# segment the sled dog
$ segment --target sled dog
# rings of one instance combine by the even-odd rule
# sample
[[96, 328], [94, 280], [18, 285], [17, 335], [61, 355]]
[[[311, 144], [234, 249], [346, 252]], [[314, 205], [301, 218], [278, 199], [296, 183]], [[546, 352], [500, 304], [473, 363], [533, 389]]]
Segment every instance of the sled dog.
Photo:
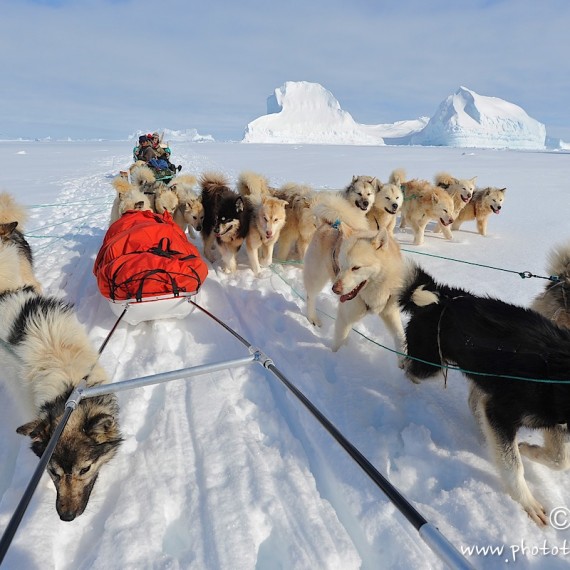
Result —
[[424, 241], [424, 232], [429, 221], [434, 220], [441, 224], [445, 239], [452, 239], [450, 226], [454, 221], [453, 216], [454, 206], [452, 197], [441, 188], [435, 186], [424, 180], [413, 179], [402, 184], [404, 192], [404, 201], [401, 212], [400, 228], [404, 229], [409, 222], [414, 233], [414, 245], [421, 245]]
[[128, 210], [138, 209], [139, 210], [152, 210], [149, 196], [145, 194], [122, 176], [117, 176], [112, 183], [116, 191], [116, 195], [111, 209], [110, 224], [117, 220]]
[[236, 256], [249, 231], [252, 214], [252, 207], [249, 201], [242, 196], [230, 189], [224, 176], [217, 173], [206, 173], [201, 177], [200, 184], [202, 189], [201, 196], [204, 212], [204, 220], [202, 231], [204, 254], [211, 263], [216, 261], [215, 249], [220, 252], [223, 270], [227, 273], [234, 272], [237, 268]]
[[[64, 412], [66, 400], [84, 377], [88, 386], [100, 384], [107, 381], [106, 373], [98, 363], [98, 353], [91, 347], [86, 332], [77, 319], [71, 306], [56, 298], [39, 294], [19, 277], [21, 258], [16, 245], [3, 242], [0, 246], [0, 312], [3, 316], [0, 337], [4, 348], [0, 348], [0, 365], [9, 390], [33, 418], [15, 431], [31, 438], [31, 449], [36, 455], [41, 456]], [[72, 414], [48, 464], [48, 471], [57, 491], [56, 508], [62, 521], [71, 521], [84, 512], [101, 467], [115, 455], [122, 440], [118, 425], [118, 405], [115, 395], [104, 395], [81, 400]]]
[[274, 196], [287, 202], [285, 224], [280, 233], [278, 244], [278, 258], [284, 260], [296, 258], [302, 261], [312, 237], [317, 229], [317, 219], [312, 209], [318, 200], [316, 192], [308, 186], [291, 182], [272, 192]]
[[[413, 380], [431, 377], [440, 372], [440, 365], [453, 364], [458, 366], [470, 381], [469, 405], [485, 436], [504, 484], [511, 497], [520, 503], [534, 522], [546, 526], [548, 519], [545, 509], [533, 496], [525, 481], [521, 454], [559, 471], [570, 466], [570, 456], [565, 444], [570, 407], [570, 330], [558, 327], [535, 311], [488, 297], [480, 297], [459, 288], [439, 284], [421, 268], [415, 267], [405, 281], [400, 300], [401, 308], [411, 316], [406, 328], [408, 356], [405, 367], [408, 375]], [[517, 432], [520, 427], [543, 430], [544, 446], [517, 443]], [[532, 380], [557, 380], [561, 383], [536, 382]]]
[[20, 259], [19, 270], [22, 278], [25, 284], [30, 285], [40, 294], [42, 290], [41, 285], [35, 277], [33, 266], [33, 256], [31, 248], [23, 233], [23, 226], [29, 217], [24, 207], [16, 203], [13, 197], [7, 191], [0, 194], [0, 241], [2, 245], [12, 244], [16, 246]]
[[477, 225], [477, 229], [480, 235], [487, 236], [487, 227], [488, 219], [491, 213], [500, 214], [504, 201], [506, 188], [488, 187], [484, 189], [475, 190], [471, 200], [459, 213], [452, 225], [452, 230], [458, 230], [463, 222], [476, 220]]
[[272, 265], [274, 247], [279, 237], [286, 220], [286, 201], [270, 195], [267, 184], [264, 178], [251, 172], [241, 173], [238, 182], [238, 190], [245, 199], [250, 201], [253, 209], [251, 221], [246, 238], [246, 248], [251, 267], [255, 275], [258, 275], [261, 269], [260, 262], [265, 266]]
[[346, 200], [365, 214], [369, 212], [374, 203], [376, 195], [379, 189], [379, 183], [376, 177], [361, 175], [354, 175], [351, 182], [341, 193]]
[[548, 258], [547, 270], [551, 276], [556, 276], [558, 281], [549, 281], [546, 285], [544, 291], [537, 296], [532, 303], [531, 308], [537, 311], [552, 321], [559, 326], [563, 327], [570, 328], [570, 242], [569, 242], [554, 248], [550, 252]]
[[200, 196], [195, 192], [194, 188], [197, 183], [196, 177], [190, 175], [183, 175], [175, 178], [168, 186], [177, 194], [179, 204], [174, 216], [174, 221], [180, 226], [183, 231], [188, 231], [188, 235], [193, 239], [196, 238], [196, 231], [201, 233], [204, 217], [204, 210]]
[[179, 206], [179, 199], [177, 194], [173, 189], [163, 184], [155, 190], [155, 198], [154, 209], [156, 213], [162, 214], [167, 210], [173, 217]]
[[355, 215], [354, 210], [341, 201], [335, 207], [322, 203], [315, 207], [316, 215], [324, 221], [314, 235], [308, 247], [303, 268], [303, 278], [306, 294], [306, 316], [314, 326], [322, 326], [316, 311], [316, 298], [327, 282], [333, 281], [332, 291], [340, 297], [332, 350], [337, 351], [346, 339], [354, 323], [369, 312], [380, 315], [393, 337], [397, 350], [402, 350], [404, 335], [397, 300], [402, 277], [403, 263], [399, 246], [384, 228], [369, 231], [366, 218]]
[[[454, 209], [452, 218], [456, 219], [460, 211], [471, 201], [475, 188], [475, 183], [477, 176], [470, 179], [458, 179], [445, 172], [437, 174], [434, 178], [434, 182], [436, 186], [444, 189], [453, 199]], [[439, 221], [434, 232], [439, 232], [444, 229]]]
[[397, 169], [391, 173], [388, 183], [384, 184], [378, 181], [378, 188], [372, 208], [367, 215], [371, 222], [371, 227], [384, 227], [393, 236], [397, 215], [402, 206], [404, 197], [401, 185], [405, 180], [405, 172], [401, 169]]

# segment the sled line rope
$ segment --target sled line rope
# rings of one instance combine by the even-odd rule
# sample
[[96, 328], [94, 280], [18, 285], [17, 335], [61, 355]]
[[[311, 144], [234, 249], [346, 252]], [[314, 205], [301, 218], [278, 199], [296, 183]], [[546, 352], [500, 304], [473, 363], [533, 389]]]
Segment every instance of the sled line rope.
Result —
[[[57, 227], [65, 224], [69, 224], [73, 222], [88, 218], [96, 214], [107, 211], [107, 208], [102, 209], [104, 208], [93, 211], [91, 211], [83, 215], [79, 216], [75, 218], [68, 219], [52, 224], [46, 225], [29, 230], [29, 232], [25, 232], [25, 236], [30, 238], [37, 237], [46, 237], [44, 236], [39, 236], [31, 235], [35, 232], [38, 231]], [[49, 237], [62, 237], [60, 236], [46, 236]], [[84, 223], [79, 227], [83, 227]]]
[[100, 356], [105, 348], [128, 309], [127, 305], [102, 343], [98, 351], [98, 356], [88, 373], [84, 376], [80, 382], [74, 389], [66, 403], [64, 414], [53, 432], [46, 448], [43, 453], [28, 485], [0, 540], [0, 565], [1, 565], [34, 493], [45, 470], [67, 423], [72, 413], [76, 408], [81, 398], [81, 392], [86, 388], [86, 381], [98, 361]]
[[271, 372], [307, 409], [380, 489], [389, 500], [415, 529], [431, 550], [452, 568], [467, 569], [473, 568], [459, 551], [440, 533], [439, 529], [427, 520], [398, 490], [390, 481], [375, 468], [372, 464], [296, 386], [277, 368], [272, 360], [253, 346], [227, 324], [207, 310], [190, 299], [189, 302], [229, 332], [252, 352], [258, 355], [257, 361]]
[[[546, 276], [536, 275], [529, 271], [518, 271], [469, 261], [418, 251], [401, 248], [402, 252], [417, 254], [455, 262], [506, 272], [515, 274], [523, 279], [534, 278], [538, 278], [548, 280], [556, 283], [561, 281], [560, 277], [556, 275]], [[275, 260], [275, 263], [283, 265], [292, 265], [301, 266], [303, 262], [295, 260]]]
[[406, 249], [402, 248], [400, 251], [437, 258], [475, 266], [487, 268], [519, 275], [522, 279], [533, 278], [539, 278], [556, 282], [560, 281], [559, 276], [552, 275], [548, 277], [534, 274], [529, 271], [517, 271], [489, 265], [473, 262], [463, 260], [424, 252]]
[[28, 209], [40, 209], [54, 207], [63, 207], [73, 205], [88, 205], [99, 206], [103, 204], [108, 205], [112, 204], [108, 197], [104, 197], [104, 201], [94, 202], [88, 200], [83, 200], [71, 202], [49, 203], [45, 204], [41, 204], [29, 205], [25, 207]]
[[[454, 365], [427, 361], [420, 358], [411, 356], [382, 344], [354, 328], [350, 329], [355, 333], [377, 346], [404, 358], [417, 361], [441, 369], [446, 381], [448, 370], [452, 370], [457, 371], [463, 374], [470, 374], [489, 377], [493, 377], [521, 381], [533, 382], [537, 383], [564, 384], [570, 383], [570, 379], [562, 380], [524, 377], [512, 375], [491, 373], [466, 370]], [[301, 300], [305, 301], [305, 298], [278, 272], [272, 266], [272, 270]], [[317, 308], [317, 311], [334, 321], [335, 317], [329, 314], [324, 310]]]

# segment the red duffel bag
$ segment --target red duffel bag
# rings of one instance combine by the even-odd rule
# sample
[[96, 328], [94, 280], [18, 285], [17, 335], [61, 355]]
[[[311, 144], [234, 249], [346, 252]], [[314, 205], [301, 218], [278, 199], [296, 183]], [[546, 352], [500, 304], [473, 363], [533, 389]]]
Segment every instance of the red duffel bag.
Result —
[[96, 277], [99, 290], [103, 296], [113, 301], [133, 300], [142, 302], [145, 298], [169, 295], [192, 294], [197, 292], [207, 276], [208, 268], [197, 249], [187, 238], [185, 234], [166, 210], [161, 216], [150, 211], [129, 210], [110, 226], [105, 236], [94, 265], [93, 272]]

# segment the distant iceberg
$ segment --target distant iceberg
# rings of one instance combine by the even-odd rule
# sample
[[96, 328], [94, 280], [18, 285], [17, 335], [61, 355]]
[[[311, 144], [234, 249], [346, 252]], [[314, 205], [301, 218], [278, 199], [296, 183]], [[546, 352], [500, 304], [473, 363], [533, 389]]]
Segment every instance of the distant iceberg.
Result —
[[[457, 92], [445, 99], [431, 118], [424, 117], [388, 124], [366, 125], [356, 123], [350, 114], [342, 109], [334, 96], [320, 84], [303, 81], [296, 82], [288, 81], [274, 92], [267, 100], [267, 114], [256, 119], [247, 125], [242, 143], [318, 144], [373, 145], [418, 145], [487, 148], [544, 149], [547, 143], [545, 125], [530, 117], [521, 107], [498, 98], [482, 96], [465, 87], [460, 87]], [[560, 148], [565, 144], [560, 141]]]
[[411, 144], [437, 146], [525, 149], [544, 149], [546, 144], [546, 130], [544, 125], [531, 117], [521, 108], [514, 104], [498, 98], [482, 96], [464, 87], [460, 87], [455, 93], [444, 100], [427, 124], [425, 128], [411, 137]]
[[[174, 130], [164, 128], [162, 129], [155, 129], [155, 131], [161, 134], [164, 142], [215, 142], [214, 138], [210, 135], [200, 135], [196, 129]], [[137, 131], [137, 132], [129, 136], [129, 140], [137, 140], [139, 135], [154, 131]]]
[[371, 127], [356, 123], [349, 113], [341, 109], [339, 102], [331, 93], [319, 84], [302, 81], [296, 82], [290, 81], [274, 91], [267, 101], [267, 115], [260, 117], [247, 125], [242, 143], [251, 143], [327, 144], [384, 145], [383, 137]]

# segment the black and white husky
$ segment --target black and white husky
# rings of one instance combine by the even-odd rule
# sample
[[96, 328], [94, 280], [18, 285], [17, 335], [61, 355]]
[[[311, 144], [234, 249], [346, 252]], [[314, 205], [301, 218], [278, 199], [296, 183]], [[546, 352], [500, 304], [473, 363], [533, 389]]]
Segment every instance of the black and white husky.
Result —
[[[406, 281], [400, 299], [401, 308], [411, 316], [406, 328], [408, 355], [406, 372], [413, 380], [431, 377], [440, 372], [440, 365], [456, 364], [471, 382], [469, 403], [493, 452], [496, 464], [509, 494], [522, 505], [530, 517], [539, 525], [546, 525], [548, 520], [544, 507], [534, 498], [525, 481], [521, 454], [560, 471], [570, 466], [570, 455], [565, 445], [570, 417], [570, 330], [561, 328], [537, 312], [488, 297], [480, 297], [461, 289], [439, 284], [419, 267], [414, 267]], [[523, 426], [544, 431], [544, 446], [517, 443], [517, 430]], [[552, 380], [557, 382], [538, 382], [532, 380]]]
[[[18, 428], [17, 432], [30, 437], [33, 452], [41, 456], [63, 414], [67, 398], [84, 377], [88, 386], [107, 382], [106, 374], [98, 362], [97, 352], [92, 348], [83, 326], [79, 323], [71, 306], [56, 298], [42, 295], [22, 279], [20, 269], [22, 257], [17, 244], [2, 240], [0, 249], [0, 368], [10, 390], [33, 419]], [[48, 465], [48, 470], [57, 490], [56, 508], [61, 520], [70, 521], [83, 513], [101, 467], [114, 456], [122, 440], [118, 425], [118, 404], [114, 394], [82, 399], [72, 414]]]

